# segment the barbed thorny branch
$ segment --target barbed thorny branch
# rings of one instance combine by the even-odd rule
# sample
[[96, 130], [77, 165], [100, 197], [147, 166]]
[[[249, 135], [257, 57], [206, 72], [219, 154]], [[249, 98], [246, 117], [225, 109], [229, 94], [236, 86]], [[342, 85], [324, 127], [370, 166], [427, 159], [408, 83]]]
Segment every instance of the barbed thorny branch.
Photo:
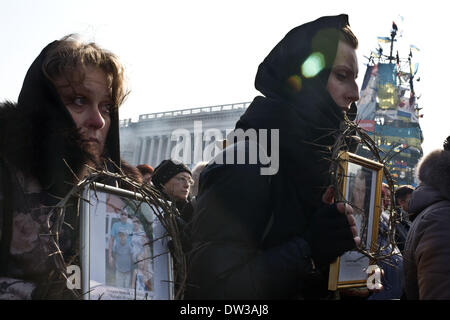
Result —
[[[55, 263], [57, 276], [61, 279], [67, 280], [67, 267], [75, 261], [80, 261], [80, 254], [79, 250], [75, 250], [74, 256], [67, 256], [60, 248], [60, 236], [62, 232], [63, 225], [69, 225], [74, 230], [76, 237], [76, 243], [80, 244], [80, 208], [83, 202], [89, 202], [89, 199], [84, 199], [82, 195], [85, 188], [92, 187], [94, 194], [96, 193], [94, 182], [105, 181], [103, 180], [114, 181], [122, 188], [133, 191], [136, 196], [136, 200], [141, 199], [134, 213], [141, 223], [147, 236], [151, 240], [145, 245], [149, 245], [158, 239], [153, 238], [151, 226], [154, 221], [149, 221], [139, 209], [142, 203], [147, 203], [165, 231], [164, 237], [170, 242], [170, 251], [173, 261], [173, 265], [174, 299], [183, 299], [187, 273], [187, 266], [185, 254], [183, 251], [181, 230], [179, 224], [180, 214], [173, 203], [167, 200], [157, 189], [150, 185], [137, 182], [126, 174], [118, 167], [116, 173], [105, 170], [98, 170], [91, 167], [87, 167], [90, 173], [84, 178], [74, 185], [67, 195], [58, 202], [49, 213], [47, 219], [47, 224], [49, 232], [46, 236], [49, 236], [50, 251], [49, 255], [52, 256]], [[67, 222], [68, 210], [72, 210], [76, 207], [75, 224]], [[81, 299], [85, 293], [80, 290], [73, 289], [72, 292], [75, 298]], [[52, 274], [49, 278], [56, 275]]]
[[[394, 181], [386, 164], [389, 160], [388, 155], [381, 157], [382, 151], [376, 144], [366, 131], [359, 126], [357, 122], [350, 121], [346, 115], [344, 121], [336, 134], [337, 138], [335, 143], [331, 148], [331, 166], [330, 172], [332, 179], [332, 183], [338, 193], [338, 197], [353, 206], [355, 205], [344, 198], [341, 188], [344, 177], [342, 167], [342, 162], [339, 157], [342, 151], [355, 152], [356, 147], [359, 143], [359, 147], [364, 146], [369, 150], [375, 161], [383, 165], [383, 177], [387, 184], [390, 191], [390, 196], [391, 206], [384, 208], [384, 215], [388, 215], [388, 218], [383, 221], [387, 226], [387, 228], [378, 228], [379, 233], [378, 237], [381, 237], [387, 241], [378, 241], [374, 248], [366, 244], [362, 235], [361, 237], [362, 243], [356, 250], [369, 258], [372, 264], [381, 261], [390, 265], [392, 257], [399, 254], [398, 250], [395, 250], [396, 246], [395, 233], [395, 225], [399, 222], [401, 218], [394, 205]], [[368, 221], [364, 221], [362, 229], [367, 233]], [[380, 211], [380, 221], [383, 219]]]

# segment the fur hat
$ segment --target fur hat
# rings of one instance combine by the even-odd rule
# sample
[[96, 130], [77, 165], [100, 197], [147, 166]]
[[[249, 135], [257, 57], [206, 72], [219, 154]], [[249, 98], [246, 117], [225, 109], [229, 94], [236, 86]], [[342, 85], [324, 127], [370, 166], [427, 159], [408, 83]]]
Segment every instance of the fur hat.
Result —
[[417, 171], [420, 182], [432, 187], [438, 190], [445, 196], [450, 199], [450, 136], [444, 141], [444, 150], [441, 149], [433, 151], [429, 154], [419, 163]]
[[188, 174], [192, 176], [190, 169], [184, 164], [180, 162], [169, 159], [170, 160], [164, 160], [156, 167], [152, 176], [152, 181], [156, 188], [161, 188], [166, 183], [173, 177], [179, 173], [183, 172], [187, 172]]

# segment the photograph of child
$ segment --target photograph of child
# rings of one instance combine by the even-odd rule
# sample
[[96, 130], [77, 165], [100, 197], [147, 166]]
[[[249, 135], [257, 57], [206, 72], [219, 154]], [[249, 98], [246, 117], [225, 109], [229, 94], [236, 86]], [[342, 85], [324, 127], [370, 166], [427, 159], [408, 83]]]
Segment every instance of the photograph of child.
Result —
[[126, 229], [124, 227], [118, 231], [118, 237], [119, 241], [115, 241], [113, 253], [115, 263], [114, 263], [116, 279], [116, 287], [123, 288], [129, 288], [131, 283], [132, 259], [132, 252], [131, 243], [128, 239], [129, 237]]
[[143, 202], [125, 195], [98, 191], [89, 194], [89, 205], [84, 207], [81, 216], [89, 222], [87, 226], [88, 235], [83, 236], [84, 267], [90, 269], [89, 277], [83, 281], [83, 288], [87, 292], [86, 299], [95, 300], [171, 300], [172, 294], [171, 270], [173, 270], [164, 229], [154, 212], [156, 209]]
[[[127, 200], [117, 196], [109, 194], [107, 198], [107, 213], [110, 213], [111, 223], [111, 227], [108, 233], [106, 260], [107, 270], [106, 285], [126, 289], [130, 288], [149, 292], [152, 288], [153, 263], [152, 258], [152, 244], [145, 232], [142, 225], [133, 209], [127, 204]], [[141, 284], [147, 284], [136, 286], [137, 281]]]

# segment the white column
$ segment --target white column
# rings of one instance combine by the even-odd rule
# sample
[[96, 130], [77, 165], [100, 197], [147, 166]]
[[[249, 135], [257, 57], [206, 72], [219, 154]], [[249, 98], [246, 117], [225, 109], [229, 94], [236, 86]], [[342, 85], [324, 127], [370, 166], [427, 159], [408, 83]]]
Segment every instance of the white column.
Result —
[[169, 159], [171, 154], [171, 146], [172, 142], [171, 140], [171, 136], [169, 135], [170, 136], [166, 136], [167, 142], [166, 150], [165, 155], [165, 159]]
[[142, 145], [141, 150], [140, 159], [138, 164], [142, 164], [146, 163], [145, 161], [148, 144], [148, 137], [144, 137], [142, 140]]
[[189, 160], [190, 163], [186, 163], [187, 166], [188, 164], [188, 166], [193, 164], [195, 159], [194, 150], [195, 140], [195, 136], [193, 132], [192, 131], [190, 135], [191, 137], [191, 158]]
[[143, 138], [138, 138], [138, 142], [135, 148], [133, 156], [133, 163], [134, 165], [138, 165], [139, 164], [139, 160], [141, 156], [143, 145]]
[[156, 161], [158, 165], [162, 160], [165, 160], [160, 158], [162, 158], [162, 150], [163, 140], [163, 136], [161, 136], [163, 135], [159, 136], [159, 142], [157, 156], [157, 161]]
[[151, 142], [149, 154], [147, 158], [147, 162], [146, 163], [152, 166], [156, 166], [158, 164], [153, 164], [151, 163], [153, 158], [154, 149], [155, 141], [156, 143], [155, 137], [151, 137]]

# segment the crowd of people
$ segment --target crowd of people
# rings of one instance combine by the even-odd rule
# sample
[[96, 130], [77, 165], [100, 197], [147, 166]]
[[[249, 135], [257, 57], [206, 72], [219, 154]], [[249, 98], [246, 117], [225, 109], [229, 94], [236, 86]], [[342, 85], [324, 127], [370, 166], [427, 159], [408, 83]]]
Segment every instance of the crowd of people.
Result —
[[[327, 288], [329, 265], [345, 252], [356, 249], [365, 239], [361, 231], [366, 207], [357, 194], [347, 203], [334, 201], [335, 194], [329, 173], [331, 149], [346, 118], [355, 113], [360, 91], [356, 83], [358, 68], [356, 53], [359, 41], [350, 28], [347, 15], [322, 17], [292, 29], [270, 52], [258, 68], [254, 86], [263, 94], [255, 98], [236, 124], [236, 130], [279, 130], [279, 169], [274, 175], [262, 175], [261, 169], [268, 165], [264, 162], [237, 164], [225, 162], [225, 152], [250, 154], [258, 142], [245, 138], [227, 142], [226, 148], [208, 163], [200, 162], [192, 169], [178, 161], [167, 159], [158, 164], [129, 165], [119, 157], [119, 107], [128, 94], [124, 78], [124, 69], [117, 56], [93, 43], [84, 43], [71, 34], [46, 46], [29, 68], [17, 102], [3, 102], [0, 107], [0, 299], [74, 299], [64, 280], [55, 271], [49, 228], [54, 221], [50, 211], [69, 191], [72, 185], [87, 175], [91, 168], [124, 173], [139, 183], [152, 185], [168, 200], [175, 204], [180, 216], [180, 224], [188, 242], [185, 246], [188, 265], [185, 299], [325, 299], [334, 297]], [[420, 183], [418, 187], [398, 186], [393, 197], [383, 185], [383, 209], [381, 213], [378, 242], [383, 247], [389, 240], [384, 237], [391, 218], [386, 212], [393, 205], [401, 218], [395, 222], [395, 246], [388, 249], [397, 253], [390, 259], [379, 264], [383, 271], [382, 290], [341, 290], [341, 299], [450, 299], [449, 259], [450, 203], [450, 136], [443, 148], [424, 157], [417, 170]], [[108, 251], [108, 262], [116, 271], [117, 286], [127, 287], [133, 283], [149, 288], [144, 279], [144, 268], [130, 266], [130, 261], [141, 261], [143, 256], [133, 250], [139, 243], [132, 245], [128, 235], [137, 232], [130, 223], [117, 222], [112, 229]], [[59, 235], [59, 249], [70, 257], [77, 249], [75, 228], [79, 223], [75, 205], [66, 212], [66, 222]], [[360, 172], [353, 188], [364, 188], [364, 175]], [[102, 183], [122, 187], [112, 177], [104, 177]]]

